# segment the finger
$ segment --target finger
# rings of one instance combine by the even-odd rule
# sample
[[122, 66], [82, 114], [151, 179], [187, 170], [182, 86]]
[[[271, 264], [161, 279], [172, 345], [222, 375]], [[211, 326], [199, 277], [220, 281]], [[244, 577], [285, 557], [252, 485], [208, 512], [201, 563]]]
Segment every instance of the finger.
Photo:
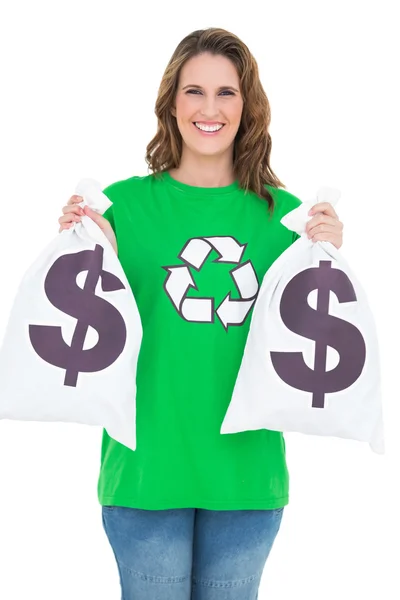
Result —
[[336, 226], [333, 226], [329, 224], [323, 223], [311, 228], [307, 233], [307, 234], [309, 238], [313, 238], [314, 235], [319, 234], [324, 234], [324, 233], [337, 235], [339, 233], [337, 230]]
[[61, 216], [58, 220], [59, 223], [61, 224], [66, 223], [79, 222], [81, 221], [81, 217], [80, 216], [73, 213], [68, 213], [65, 215]]
[[318, 212], [321, 212], [326, 214], [335, 218], [339, 218], [333, 206], [329, 203], [324, 202], [322, 203], [318, 203], [313, 206], [309, 211], [309, 215], [312, 215]]
[[321, 213], [316, 215], [306, 223], [306, 231], [310, 230], [314, 227], [323, 224], [327, 224], [336, 227], [340, 222], [336, 218], [329, 216], [324, 213]]
[[327, 220], [319, 219], [315, 221], [312, 219], [306, 224], [305, 231], [307, 235], [312, 234], [312, 235], [317, 232], [328, 231], [333, 231], [338, 234], [342, 234], [343, 230], [343, 223], [335, 219], [329, 217], [324, 217]]
[[67, 203], [69, 205], [82, 202], [84, 200], [82, 196], [76, 195], [74, 195], [70, 197]]
[[71, 228], [73, 224], [71, 223], [67, 224], [62, 224], [59, 229], [59, 233], [61, 233], [63, 230]]
[[81, 220], [81, 216], [77, 215], [74, 213], [68, 213], [66, 214], [61, 216], [58, 221], [61, 223], [78, 222], [82, 221]]
[[327, 233], [326, 232], [322, 233], [318, 233], [316, 234], [311, 238], [314, 243], [318, 241], [324, 241], [331, 242], [336, 248], [340, 248], [342, 241], [341, 236], [336, 235], [331, 233]]
[[71, 213], [75, 213], [80, 215], [84, 215], [85, 214], [84, 211], [79, 205], [74, 204], [72, 205], [63, 206], [62, 211], [64, 214]]

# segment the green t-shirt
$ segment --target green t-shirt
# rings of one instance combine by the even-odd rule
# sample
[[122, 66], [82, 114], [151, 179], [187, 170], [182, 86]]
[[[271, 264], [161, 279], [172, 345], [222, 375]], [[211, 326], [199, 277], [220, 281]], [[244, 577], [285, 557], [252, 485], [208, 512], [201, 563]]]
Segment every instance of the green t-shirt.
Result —
[[155, 510], [178, 508], [199, 508], [215, 510], [273, 509], [287, 505], [289, 481], [282, 433], [263, 429], [222, 435], [220, 429], [229, 404], [242, 358], [256, 295], [265, 273], [275, 260], [298, 237], [279, 223], [284, 214], [300, 205], [300, 200], [285, 190], [267, 186], [275, 201], [274, 214], [270, 216], [267, 203], [251, 192], [246, 194], [237, 183], [218, 188], [199, 188], [178, 182], [165, 172], [160, 179], [155, 176], [133, 177], [112, 184], [103, 191], [114, 204], [104, 213], [116, 233], [119, 259], [133, 291], [142, 321], [143, 335], [137, 368], [136, 426], [137, 446], [134, 452], [103, 433], [98, 494], [100, 504]]

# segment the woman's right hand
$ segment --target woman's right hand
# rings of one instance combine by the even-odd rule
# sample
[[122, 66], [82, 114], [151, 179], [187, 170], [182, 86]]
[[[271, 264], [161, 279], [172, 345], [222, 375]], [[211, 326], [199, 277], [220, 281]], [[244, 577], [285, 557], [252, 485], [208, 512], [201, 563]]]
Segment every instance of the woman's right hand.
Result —
[[79, 205], [83, 200], [82, 196], [72, 195], [68, 201], [66, 206], [64, 206], [62, 210], [63, 214], [58, 220], [60, 227], [59, 232], [72, 227], [72, 224], [81, 221], [81, 217], [85, 215], [89, 217], [98, 225], [112, 245], [117, 254], [117, 243], [115, 234], [108, 220], [101, 215], [97, 213], [87, 206], [85, 206], [83, 210]]

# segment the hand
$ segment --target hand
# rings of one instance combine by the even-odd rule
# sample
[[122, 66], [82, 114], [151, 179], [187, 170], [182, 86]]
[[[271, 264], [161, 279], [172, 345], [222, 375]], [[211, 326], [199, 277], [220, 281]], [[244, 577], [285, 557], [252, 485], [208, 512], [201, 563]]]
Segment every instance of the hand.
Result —
[[81, 221], [81, 217], [85, 215], [89, 217], [98, 225], [112, 245], [117, 254], [117, 244], [115, 234], [109, 222], [101, 215], [86, 206], [82, 209], [78, 204], [82, 202], [83, 198], [77, 195], [72, 195], [68, 201], [66, 206], [64, 206], [62, 210], [63, 214], [58, 220], [60, 225], [59, 232], [72, 227], [73, 223], [79, 222]]
[[306, 223], [306, 232], [308, 236], [313, 242], [320, 241], [329, 241], [338, 249], [342, 246], [343, 240], [343, 223], [339, 221], [338, 216], [333, 206], [329, 203], [323, 202], [325, 203], [316, 203], [309, 212], [309, 215], [316, 215]]

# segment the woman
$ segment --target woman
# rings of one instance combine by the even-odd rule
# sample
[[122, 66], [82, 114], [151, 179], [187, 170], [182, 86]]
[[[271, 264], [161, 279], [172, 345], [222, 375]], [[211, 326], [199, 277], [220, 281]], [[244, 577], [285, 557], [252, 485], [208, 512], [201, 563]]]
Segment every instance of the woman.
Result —
[[[260, 430], [222, 436], [220, 429], [234, 387], [260, 282], [273, 261], [297, 238], [280, 223], [282, 216], [299, 205], [301, 201], [286, 190], [269, 165], [271, 148], [269, 103], [259, 79], [257, 64], [247, 48], [236, 36], [220, 28], [193, 32], [178, 45], [164, 73], [156, 104], [158, 132], [148, 146], [146, 159], [153, 174], [117, 181], [103, 190], [113, 203], [103, 216], [77, 205], [83, 198], [73, 195], [63, 209], [60, 231], [73, 225], [86, 213], [100, 226], [116, 251], [133, 290], [143, 323], [143, 337], [137, 372], [137, 448], [134, 452], [110, 438], [104, 430], [98, 491], [103, 513], [103, 524], [119, 568], [123, 600], [256, 600], [262, 571], [281, 523], [283, 508], [288, 502], [288, 477], [283, 436], [279, 432]], [[328, 240], [340, 248], [343, 229], [331, 204], [315, 205], [315, 216], [308, 222], [308, 236], [314, 240]]]

